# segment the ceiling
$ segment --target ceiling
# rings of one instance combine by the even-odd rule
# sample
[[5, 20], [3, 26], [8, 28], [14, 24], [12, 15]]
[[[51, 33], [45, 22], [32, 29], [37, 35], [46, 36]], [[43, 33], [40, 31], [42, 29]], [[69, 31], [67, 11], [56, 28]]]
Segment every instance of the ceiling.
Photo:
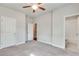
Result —
[[0, 6], [5, 7], [16, 10], [22, 12], [31, 17], [37, 17], [41, 15], [45, 14], [45, 13], [55, 9], [56, 8], [62, 7], [63, 6], [68, 4], [64, 3], [44, 3], [40, 5], [43, 6], [46, 10], [45, 11], [37, 10], [34, 14], [31, 8], [21, 8], [26, 5], [29, 6], [27, 5], [32, 5], [34, 3], [1, 3]]

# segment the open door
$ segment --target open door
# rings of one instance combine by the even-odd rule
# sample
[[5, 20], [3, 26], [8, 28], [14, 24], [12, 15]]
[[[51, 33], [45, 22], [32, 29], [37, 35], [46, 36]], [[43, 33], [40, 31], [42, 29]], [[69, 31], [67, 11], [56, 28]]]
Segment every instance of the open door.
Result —
[[29, 23], [28, 26], [28, 40], [32, 40], [37, 41], [37, 24], [35, 23], [36, 24]]
[[33, 29], [33, 40], [37, 41], [37, 23], [35, 23]]

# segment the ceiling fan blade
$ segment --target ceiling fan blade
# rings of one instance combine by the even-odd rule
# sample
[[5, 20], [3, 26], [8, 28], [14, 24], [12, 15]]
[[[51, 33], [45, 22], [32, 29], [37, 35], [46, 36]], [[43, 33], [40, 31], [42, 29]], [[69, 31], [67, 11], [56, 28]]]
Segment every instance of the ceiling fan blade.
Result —
[[46, 9], [44, 8], [39, 6], [38, 8], [44, 11]]
[[27, 8], [32, 6], [23, 6], [23, 8]]
[[35, 10], [33, 10], [33, 13], [35, 13]]

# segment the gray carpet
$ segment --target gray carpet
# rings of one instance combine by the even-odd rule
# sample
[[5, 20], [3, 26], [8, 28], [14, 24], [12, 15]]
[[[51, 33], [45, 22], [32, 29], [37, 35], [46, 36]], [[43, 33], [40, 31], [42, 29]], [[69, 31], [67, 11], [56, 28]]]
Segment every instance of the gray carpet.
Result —
[[15, 46], [5, 48], [1, 49], [0, 50], [0, 56], [79, 56], [79, 53], [75, 52], [73, 52], [66, 50], [61, 49], [47, 44], [35, 41], [29, 41], [31, 42], [27, 42], [27, 43]]

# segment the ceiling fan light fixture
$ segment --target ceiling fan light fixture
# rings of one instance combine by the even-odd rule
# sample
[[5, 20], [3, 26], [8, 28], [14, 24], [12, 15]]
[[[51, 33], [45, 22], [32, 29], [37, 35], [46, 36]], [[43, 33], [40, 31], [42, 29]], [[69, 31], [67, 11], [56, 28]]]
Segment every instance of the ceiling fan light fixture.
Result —
[[36, 9], [37, 11], [38, 7], [37, 5], [33, 5], [32, 7], [35, 11]]
[[37, 9], [39, 9], [43, 11], [47, 10], [41, 6], [39, 5], [43, 3], [37, 3], [35, 4], [30, 5], [26, 6], [23, 6], [23, 8], [27, 8], [31, 7], [33, 10], [32, 9], [33, 13], [35, 13]]

